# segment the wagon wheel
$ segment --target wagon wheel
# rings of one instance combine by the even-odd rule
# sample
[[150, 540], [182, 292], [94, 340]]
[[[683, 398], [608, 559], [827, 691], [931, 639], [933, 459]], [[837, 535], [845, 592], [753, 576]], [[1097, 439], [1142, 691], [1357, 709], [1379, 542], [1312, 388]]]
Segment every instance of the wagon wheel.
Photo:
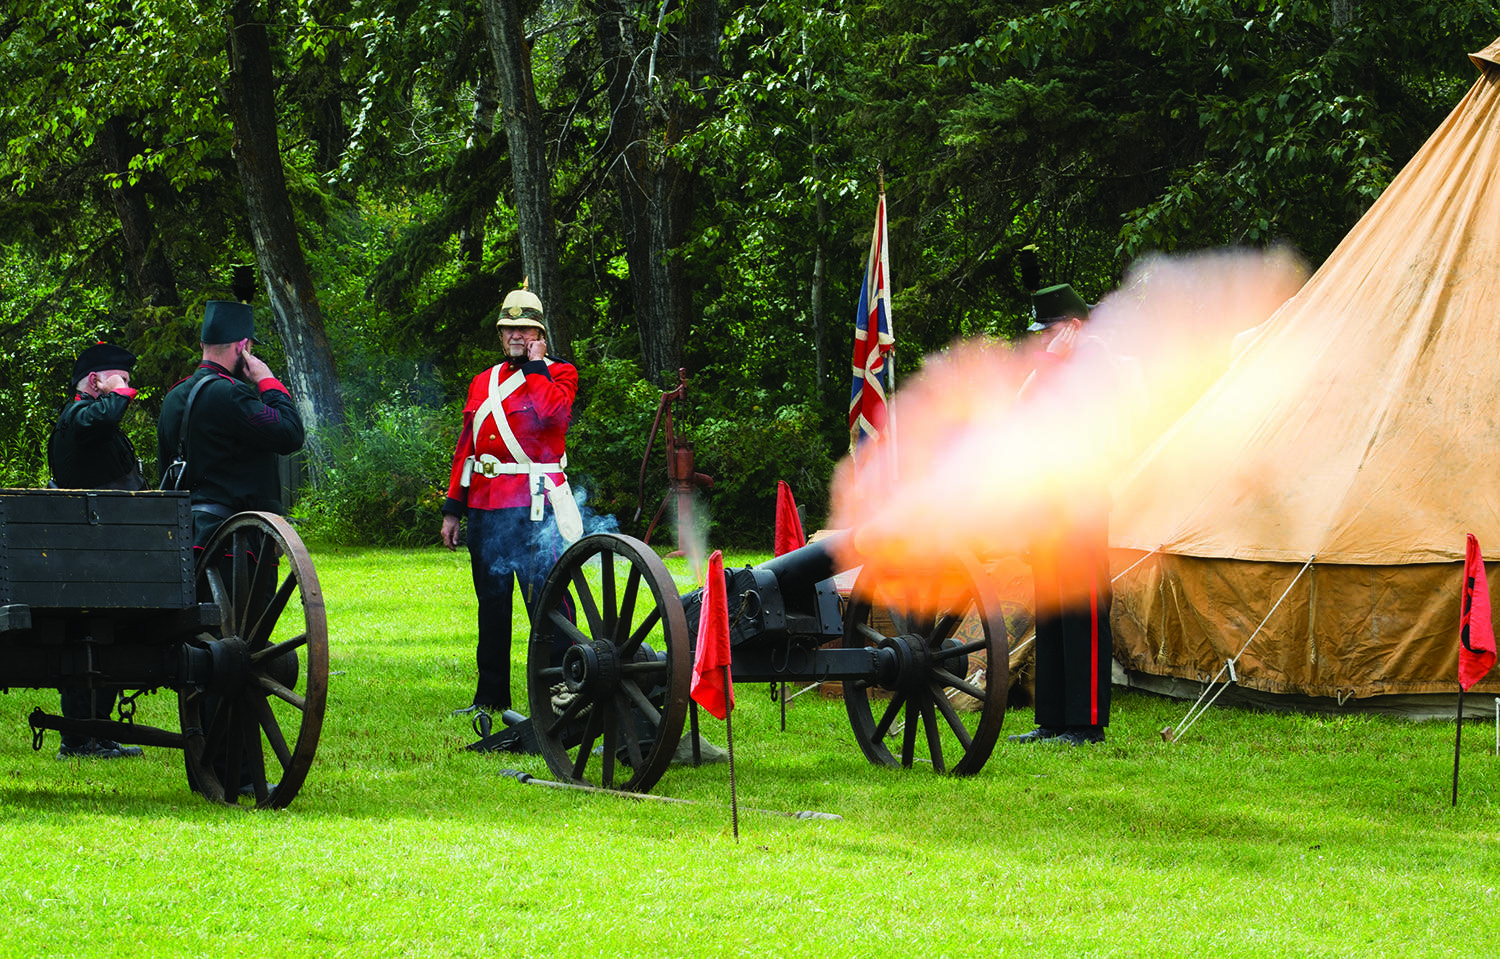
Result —
[[287, 807], [303, 784], [320, 736], [327, 695], [328, 657], [326, 614], [317, 574], [300, 539], [286, 520], [268, 513], [246, 512], [227, 519], [198, 558], [197, 577], [200, 600], [218, 605], [221, 625], [217, 639], [202, 633], [191, 644], [210, 653], [213, 666], [204, 682], [186, 686], [179, 692], [179, 712], [188, 778], [193, 788], [214, 801], [237, 803], [241, 797], [252, 798], [257, 809]]
[[[876, 647], [891, 651], [883, 660], [890, 666], [877, 677], [844, 683], [843, 697], [855, 736], [867, 759], [879, 765], [911, 767], [918, 759], [929, 761], [936, 771], [968, 776], [981, 770], [997, 741], [1003, 721], [1008, 688], [1008, 641], [1002, 610], [991, 583], [977, 562], [963, 560], [966, 588], [960, 600], [935, 614], [915, 614], [890, 606], [872, 606], [868, 569], [860, 575], [846, 614], [842, 645], [846, 647]], [[952, 700], [960, 693], [979, 701], [977, 709], [959, 710]], [[899, 737], [899, 760], [886, 743]], [[981, 682], [975, 671], [982, 665], [987, 674]], [[876, 612], [884, 611], [890, 624]]]
[[675, 752], [688, 708], [690, 658], [688, 633], [682, 604], [671, 576], [652, 549], [635, 538], [613, 534], [591, 534], [567, 548], [548, 575], [534, 613], [527, 668], [529, 707], [539, 746], [551, 772], [562, 781], [646, 793], [664, 773]]

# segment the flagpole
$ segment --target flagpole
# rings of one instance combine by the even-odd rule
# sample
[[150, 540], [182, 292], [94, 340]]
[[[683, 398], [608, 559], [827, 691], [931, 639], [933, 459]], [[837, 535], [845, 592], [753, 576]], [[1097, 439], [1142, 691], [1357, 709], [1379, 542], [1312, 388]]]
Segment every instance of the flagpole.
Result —
[[[894, 344], [891, 315], [887, 212], [882, 165], [876, 164], [879, 190], [876, 219], [859, 300], [859, 313], [856, 317], [854, 367], [855, 378], [850, 399], [850, 455], [858, 464], [858, 448], [867, 409], [873, 411], [876, 404], [866, 402], [867, 390], [872, 384], [880, 390], [878, 417], [872, 414], [869, 426], [883, 438], [893, 430], [888, 400], [895, 384], [891, 354]], [[880, 321], [873, 327], [870, 320], [877, 317]]]
[[1452, 806], [1457, 804], [1464, 691], [1482, 679], [1494, 666], [1496, 658], [1488, 580], [1484, 565], [1482, 550], [1475, 536], [1470, 532], [1466, 537], [1463, 579], [1460, 601], [1458, 666], [1457, 675], [1459, 690], [1455, 730], [1455, 743], [1452, 797]]
[[1463, 697], [1464, 691], [1461, 683], [1458, 698], [1455, 739], [1455, 747], [1451, 806], [1456, 807], [1458, 795], [1459, 766], [1462, 720]]
[[[734, 838], [738, 841], [738, 814], [733, 741], [732, 732], [732, 706], [728, 706], [725, 711], [726, 733], [726, 745], [729, 761], [729, 775], [731, 790], [732, 829]], [[730, 668], [727, 664], [722, 666], [724, 684], [726, 689], [730, 688]]]
[[708, 557], [708, 570], [702, 593], [698, 632], [689, 694], [693, 701], [704, 706], [709, 712], [725, 721], [730, 777], [732, 819], [734, 838], [738, 841], [738, 811], [731, 718], [734, 702], [731, 672], [732, 658], [724, 568], [721, 551], [716, 550]]
[[702, 764], [699, 731], [698, 704], [694, 701], [690, 701], [690, 727], [692, 764], [694, 768], [698, 767]]
[[[897, 432], [895, 411], [893, 402], [896, 385], [894, 319], [893, 304], [887, 301], [887, 327], [892, 340], [892, 346], [886, 357], [887, 371], [887, 416], [886, 423], [890, 436], [887, 447], [894, 451], [896, 447]], [[880, 203], [885, 212], [883, 219], [886, 225], [886, 243], [882, 244], [883, 268], [887, 290], [893, 293], [894, 287], [889, 271], [888, 230], [889, 211], [885, 201], [885, 189], [883, 171], [883, 164], [878, 164], [877, 169]]]

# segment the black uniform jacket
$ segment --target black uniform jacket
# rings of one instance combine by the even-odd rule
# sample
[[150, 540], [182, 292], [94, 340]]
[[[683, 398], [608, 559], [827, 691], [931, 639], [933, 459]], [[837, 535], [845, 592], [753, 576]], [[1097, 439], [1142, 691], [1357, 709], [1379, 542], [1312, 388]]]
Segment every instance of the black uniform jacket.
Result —
[[198, 393], [190, 413], [187, 449], [187, 485], [192, 491], [192, 502], [222, 505], [233, 512], [252, 510], [282, 513], [277, 455], [295, 453], [304, 443], [304, 426], [297, 408], [283, 384], [271, 377], [254, 386], [238, 379], [220, 365], [205, 360], [191, 376], [177, 384], [165, 398], [158, 422], [158, 453], [163, 469], [175, 459], [183, 414], [191, 389], [203, 377], [214, 379]]
[[112, 392], [96, 397], [77, 395], [62, 408], [48, 444], [49, 465], [55, 485], [62, 488], [102, 488], [136, 490], [143, 488], [136, 452], [120, 426], [131, 400], [131, 393]]

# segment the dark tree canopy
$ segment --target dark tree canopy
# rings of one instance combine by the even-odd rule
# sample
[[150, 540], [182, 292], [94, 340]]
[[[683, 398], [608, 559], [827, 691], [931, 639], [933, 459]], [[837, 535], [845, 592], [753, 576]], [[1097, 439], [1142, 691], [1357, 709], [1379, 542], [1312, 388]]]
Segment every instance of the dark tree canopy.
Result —
[[[1035, 244], [1046, 281], [1070, 281], [1092, 300], [1108, 291], [1142, 254], [1289, 243], [1315, 265], [1327, 255], [1476, 78], [1466, 55], [1500, 35], [1500, 14], [1491, 3], [1376, 0], [1159, 3], [1137, 0], [736, 3], [725, 0], [467, 0], [442, 6], [406, 0], [330, 0], [294, 5], [258, 2], [13, 0], [0, 14], [0, 426], [7, 433], [6, 482], [41, 480], [38, 453], [68, 353], [100, 336], [127, 339], [141, 354], [146, 407], [190, 364], [202, 301], [227, 295], [233, 265], [257, 263], [282, 332], [268, 350], [308, 373], [301, 390], [364, 424], [383, 403], [450, 403], [494, 350], [490, 316], [503, 293], [529, 276], [566, 332], [558, 337], [587, 371], [630, 364], [647, 383], [634, 400], [650, 405], [683, 366], [695, 379], [693, 423], [706, 434], [749, 415], [816, 424], [831, 458], [840, 454], [852, 316], [880, 178], [888, 195], [899, 365], [906, 373], [957, 336], [1017, 336], [1030, 309], [1015, 253]], [[264, 31], [256, 76], [234, 73], [236, 23]], [[252, 94], [274, 128], [274, 151], [253, 151], [243, 108]], [[285, 220], [273, 231], [259, 189], [280, 177]], [[329, 360], [312, 363], [322, 325]]]

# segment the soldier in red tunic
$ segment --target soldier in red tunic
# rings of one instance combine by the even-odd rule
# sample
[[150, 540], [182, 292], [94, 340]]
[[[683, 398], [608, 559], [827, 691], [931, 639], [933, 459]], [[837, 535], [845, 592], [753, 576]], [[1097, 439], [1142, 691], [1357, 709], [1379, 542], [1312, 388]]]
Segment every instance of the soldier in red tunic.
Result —
[[537, 295], [523, 289], [510, 292], [503, 302], [496, 325], [506, 357], [502, 362], [476, 376], [470, 385], [451, 470], [441, 532], [444, 545], [456, 550], [461, 519], [467, 519], [467, 539], [478, 606], [477, 683], [471, 706], [456, 712], [493, 713], [509, 709], [513, 588], [518, 579], [528, 614], [532, 614], [546, 575], [564, 546], [582, 535], [581, 514], [567, 482], [565, 440], [578, 383], [577, 369], [567, 362], [547, 355], [542, 305]]

